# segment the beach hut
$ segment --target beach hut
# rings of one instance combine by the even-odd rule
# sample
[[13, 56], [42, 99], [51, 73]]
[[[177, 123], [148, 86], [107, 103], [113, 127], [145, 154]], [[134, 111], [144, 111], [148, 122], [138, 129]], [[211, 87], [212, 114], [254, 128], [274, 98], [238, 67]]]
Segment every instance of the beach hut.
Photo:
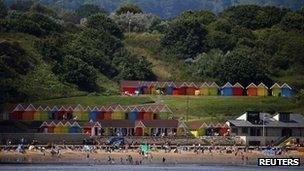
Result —
[[281, 86], [277, 83], [273, 84], [270, 88], [272, 93], [271, 92], [272, 96], [281, 96]]
[[249, 84], [246, 88], [247, 92], [247, 96], [257, 96], [257, 89], [258, 87], [253, 83]]
[[143, 123], [142, 121], [138, 121], [135, 125], [135, 136], [143, 136], [144, 134], [145, 129], [146, 127]]
[[192, 82], [190, 83], [189, 83], [187, 88], [186, 89], [186, 94], [189, 95], [195, 95], [195, 91], [197, 88], [196, 84]]
[[224, 124], [220, 127], [219, 131], [219, 135], [222, 136], [228, 135], [230, 127], [226, 124]]
[[132, 120], [135, 121], [137, 119], [138, 111], [136, 110], [134, 110], [128, 113], [128, 120]]
[[99, 110], [96, 106], [90, 111], [89, 112], [89, 120], [97, 121], [97, 116], [99, 111], [97, 110]]
[[22, 120], [29, 121], [35, 120], [34, 119], [34, 113], [38, 111], [36, 109], [31, 103], [24, 111], [22, 114]]
[[210, 96], [217, 96], [219, 92], [219, 86], [214, 82], [212, 83], [208, 86], [208, 92]]
[[281, 95], [284, 97], [288, 97], [292, 96], [292, 88], [286, 83], [284, 83], [281, 87]]
[[166, 88], [166, 95], [173, 95], [173, 92], [175, 88], [176, 90], [176, 86], [174, 82], [170, 82]]
[[34, 114], [34, 120], [37, 121], [46, 121], [41, 119], [43, 118], [41, 117], [44, 111], [43, 107], [41, 106], [39, 106]]
[[221, 88], [221, 95], [224, 96], [232, 96], [233, 94], [233, 86], [228, 82], [223, 86]]
[[205, 82], [202, 84], [201, 84], [200, 88], [199, 86], [200, 95], [207, 96], [209, 95], [209, 87], [207, 83]]
[[158, 83], [154, 82], [150, 82], [149, 86], [150, 90], [150, 94], [151, 94], [155, 95], [156, 93], [156, 84]]
[[243, 94], [244, 87], [239, 83], [237, 82], [238, 83], [234, 84], [232, 90], [233, 88], [233, 96], [242, 96]]
[[140, 81], [135, 81], [123, 80], [121, 83], [121, 89], [122, 93], [131, 94], [135, 94], [135, 92], [138, 88], [140, 85]]
[[260, 96], [268, 96], [268, 88], [265, 84], [261, 83], [258, 85], [257, 91], [257, 95]]
[[75, 121], [72, 123], [71, 122], [71, 126], [69, 128], [69, 133], [80, 133], [81, 128], [79, 124]]
[[215, 126], [213, 124], [209, 124], [206, 130], [206, 135], [209, 136], [213, 136], [215, 131]]
[[9, 119], [12, 120], [22, 120], [22, 113], [23, 113], [25, 109], [24, 108], [21, 104], [18, 104], [13, 110], [10, 114]]
[[183, 84], [182, 82], [178, 88], [178, 95], [186, 95], [187, 93], [186, 94], [186, 90], [188, 86], [189, 85], [185, 82], [183, 82]]

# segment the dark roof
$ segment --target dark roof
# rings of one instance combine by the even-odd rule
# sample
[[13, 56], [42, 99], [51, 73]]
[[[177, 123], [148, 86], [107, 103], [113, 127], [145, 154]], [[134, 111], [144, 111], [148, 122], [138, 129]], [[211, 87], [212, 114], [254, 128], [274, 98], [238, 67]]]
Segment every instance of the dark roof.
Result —
[[178, 120], [143, 120], [142, 122], [146, 127], [151, 128], [177, 128], [178, 126]]
[[110, 127], [117, 128], [134, 128], [135, 126], [135, 122], [131, 120], [103, 120], [98, 122], [100, 123], [101, 127], [110, 128]]

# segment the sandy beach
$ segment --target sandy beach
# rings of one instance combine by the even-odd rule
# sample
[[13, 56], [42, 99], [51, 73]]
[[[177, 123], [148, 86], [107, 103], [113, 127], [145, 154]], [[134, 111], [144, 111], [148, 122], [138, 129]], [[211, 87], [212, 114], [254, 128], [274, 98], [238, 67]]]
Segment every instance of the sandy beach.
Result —
[[[69, 149], [65, 149], [60, 151], [61, 155], [51, 155], [50, 150], [47, 150], [44, 154], [40, 151], [31, 151], [27, 150], [25, 154], [23, 154], [13, 151], [0, 151], [0, 163], [23, 164], [42, 164], [46, 163], [51, 164], [98, 164], [102, 165], [106, 164], [115, 165], [117, 164], [122, 165], [126, 164], [130, 165], [142, 164], [142, 165], [165, 164], [171, 165], [178, 164], [187, 164], [210, 165], [257, 165], [257, 159], [264, 157], [279, 157], [277, 158], [289, 157], [300, 158], [301, 165], [304, 165], [304, 154], [296, 151], [288, 151], [281, 155], [277, 156], [266, 156], [263, 152], [255, 150], [250, 151], [246, 152], [238, 152], [238, 154], [232, 153], [226, 153], [215, 150], [211, 152], [207, 151], [196, 153], [192, 151], [183, 151], [180, 153], [175, 153], [172, 151], [169, 153], [167, 153], [163, 150], [156, 151], [152, 151], [150, 155], [146, 156], [141, 155], [136, 151], [115, 151], [110, 153], [103, 150], [98, 150], [95, 152], [91, 153], [79, 151], [74, 151]], [[132, 164], [127, 159], [129, 155], [132, 157]]]

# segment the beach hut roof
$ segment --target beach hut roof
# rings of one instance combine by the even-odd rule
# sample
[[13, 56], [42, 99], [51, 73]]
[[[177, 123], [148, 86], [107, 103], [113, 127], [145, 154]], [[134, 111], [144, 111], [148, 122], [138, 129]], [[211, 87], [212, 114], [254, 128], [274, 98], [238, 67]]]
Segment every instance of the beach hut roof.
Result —
[[69, 126], [73, 125], [69, 122], [71, 121], [65, 121], [65, 124], [63, 121], [64, 125], [65, 126], [71, 127]]
[[40, 126], [40, 128], [43, 127], [49, 126], [47, 122], [45, 120]]
[[178, 124], [178, 128], [188, 128], [186, 124], [182, 121], [179, 121]]
[[85, 109], [85, 111], [92, 111], [91, 107], [90, 106], [86, 106]]
[[212, 123], [211, 122], [208, 126], [210, 129], [210, 127], [214, 127], [216, 126]]
[[124, 87], [138, 87], [140, 85], [140, 81], [125, 80], [121, 81], [121, 86]]
[[80, 104], [78, 104], [74, 109], [73, 111], [83, 111], [84, 109], [84, 107]]
[[281, 87], [281, 88], [285, 88], [292, 89], [287, 83], [284, 83]]
[[114, 111], [125, 111], [125, 107], [124, 109], [120, 104], [118, 105], [117, 105]]
[[258, 86], [258, 87], [262, 87], [268, 89], [268, 88], [264, 83], [260, 83]]
[[189, 85], [187, 86], [192, 87], [197, 87], [197, 85], [193, 82], [191, 82], [187, 84]]
[[80, 127], [79, 123], [75, 121], [73, 121], [73, 124], [72, 122], [71, 126], [75, 127], [77, 127], [75, 126]]
[[215, 82], [211, 82], [213, 83], [209, 84], [209, 87], [214, 87], [219, 88], [218, 84], [215, 83]]
[[51, 111], [51, 108], [48, 106], [47, 105], [44, 109], [44, 111]]
[[205, 122], [199, 127], [202, 128], [207, 128], [208, 126]]
[[13, 109], [13, 113], [15, 111], [24, 111], [25, 110], [23, 106], [20, 104], [19, 104]]
[[218, 128], [222, 127], [222, 124], [221, 123], [218, 123], [214, 126]]
[[281, 87], [278, 83], [274, 83], [270, 88], [270, 89], [277, 88], [281, 88]]
[[37, 111], [44, 111], [44, 108], [41, 106], [40, 105], [37, 109]]
[[36, 111], [36, 108], [31, 104], [29, 104], [27, 108], [26, 107], [25, 111]]
[[172, 82], [172, 81], [168, 83], [168, 86], [173, 87], [177, 87], [175, 83], [176, 82]]
[[188, 83], [186, 82], [182, 82], [179, 87], [188, 87]]
[[230, 128], [229, 125], [227, 125], [226, 123], [221, 126], [224, 128]]
[[59, 109], [59, 111], [67, 111], [67, 109], [63, 106], [62, 105]]
[[229, 82], [228, 82], [223, 86], [222, 87], [222, 88], [229, 87], [233, 87], [231, 83]]
[[102, 105], [99, 109], [99, 111], [106, 111], [107, 109], [103, 106]]
[[238, 83], [235, 83], [233, 87], [238, 87], [244, 89], [244, 88], [241, 84], [237, 82]]
[[96, 106], [95, 105], [92, 109], [92, 111], [99, 111], [99, 108]]
[[209, 85], [205, 82], [204, 82], [199, 86], [202, 87], [209, 87]]
[[63, 124], [62, 121], [60, 121], [55, 125], [58, 126], [64, 126], [64, 122]]
[[250, 83], [246, 88], [246, 89], [254, 87], [255, 89], [257, 87], [256, 84], [252, 83]]
[[52, 106], [54, 107], [50, 110], [54, 111], [58, 111], [59, 110], [57, 106]]
[[146, 126], [142, 121], [138, 121], [135, 123], [135, 127], [146, 127]]

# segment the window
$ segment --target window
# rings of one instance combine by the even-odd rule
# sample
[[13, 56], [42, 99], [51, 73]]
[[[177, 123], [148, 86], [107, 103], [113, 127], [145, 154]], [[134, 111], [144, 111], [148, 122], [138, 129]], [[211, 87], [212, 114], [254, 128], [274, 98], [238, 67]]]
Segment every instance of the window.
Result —
[[261, 132], [260, 128], [250, 128], [250, 136], [261, 136]]
[[248, 132], [248, 128], [246, 127], [242, 127], [242, 132], [243, 134], [247, 134]]
[[290, 119], [290, 114], [288, 113], [280, 113], [279, 116], [279, 121], [286, 122], [288, 122]]
[[232, 128], [232, 133], [236, 133], [236, 135], [238, 131], [237, 130], [239, 129], [235, 128]]

